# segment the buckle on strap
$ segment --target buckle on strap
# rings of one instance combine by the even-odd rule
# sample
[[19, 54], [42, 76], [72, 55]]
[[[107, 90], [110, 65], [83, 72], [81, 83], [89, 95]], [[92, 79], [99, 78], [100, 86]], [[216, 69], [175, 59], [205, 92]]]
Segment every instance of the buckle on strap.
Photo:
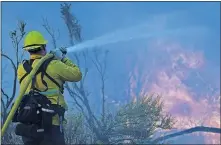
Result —
[[52, 109], [56, 112], [54, 113], [56, 113], [60, 116], [64, 116], [65, 110], [64, 108], [59, 105], [55, 104], [51, 104]]

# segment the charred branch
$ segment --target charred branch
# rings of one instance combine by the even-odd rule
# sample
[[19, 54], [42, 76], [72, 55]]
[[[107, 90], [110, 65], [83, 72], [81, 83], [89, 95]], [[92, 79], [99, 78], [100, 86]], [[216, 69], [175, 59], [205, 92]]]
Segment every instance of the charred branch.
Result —
[[221, 134], [221, 130], [220, 128], [208, 127], [200, 126], [196, 126], [198, 127], [195, 127], [188, 129], [178, 132], [174, 133], [161, 137], [158, 138], [152, 141], [152, 143], [158, 143], [158, 142], [166, 140], [172, 138], [183, 135], [192, 133], [197, 132], [204, 132], [213, 133], [217, 133]]

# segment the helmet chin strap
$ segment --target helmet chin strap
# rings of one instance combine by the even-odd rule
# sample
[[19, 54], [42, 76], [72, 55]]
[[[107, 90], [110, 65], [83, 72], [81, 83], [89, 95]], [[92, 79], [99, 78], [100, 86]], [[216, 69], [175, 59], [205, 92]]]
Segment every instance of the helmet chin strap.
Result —
[[46, 50], [46, 44], [45, 44], [41, 46], [41, 49]]
[[45, 44], [41, 46], [41, 49], [44, 50], [44, 54], [42, 51], [42, 55], [46, 55], [47, 53], [46, 48], [46, 44]]

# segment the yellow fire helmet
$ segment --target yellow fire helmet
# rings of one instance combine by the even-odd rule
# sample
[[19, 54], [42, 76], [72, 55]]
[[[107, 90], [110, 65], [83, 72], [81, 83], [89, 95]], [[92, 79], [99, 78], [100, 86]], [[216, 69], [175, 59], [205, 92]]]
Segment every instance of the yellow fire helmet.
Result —
[[29, 50], [33, 50], [40, 47], [41, 46], [47, 44], [48, 41], [44, 39], [43, 35], [38, 31], [32, 31], [30, 32], [26, 35], [26, 36], [24, 40], [24, 50], [28, 51]]

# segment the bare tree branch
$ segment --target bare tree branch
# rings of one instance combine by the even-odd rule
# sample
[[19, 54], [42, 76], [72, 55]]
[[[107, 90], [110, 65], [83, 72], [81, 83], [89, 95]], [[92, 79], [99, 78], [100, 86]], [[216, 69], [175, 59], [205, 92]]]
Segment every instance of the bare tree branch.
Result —
[[58, 29], [58, 34], [57, 39], [56, 36], [55, 31], [49, 24], [47, 18], [42, 18], [43, 22], [43, 25], [42, 25], [51, 37], [52, 39], [52, 43], [55, 50], [57, 47], [56, 38], [57, 40], [58, 39], [60, 34], [59, 30]]
[[[17, 68], [15, 64], [11, 58], [6, 55], [2, 53], [1, 52], [2, 57], [4, 57], [8, 59], [11, 63], [13, 67], [14, 71], [14, 76], [13, 87], [12, 94], [9, 100], [7, 99], [8, 100], [6, 105], [6, 109], [7, 109], [9, 105], [10, 105], [13, 100], [15, 96], [16, 90], [17, 75]], [[4, 93], [3, 89], [2, 90]]]
[[[9, 34], [12, 40], [12, 43], [16, 53], [16, 69], [18, 66], [20, 61], [19, 58], [19, 53], [18, 55], [19, 51], [19, 45], [25, 34], [26, 33], [25, 30], [26, 23], [24, 21], [20, 20], [19, 20], [17, 24], [17, 28], [17, 29], [16, 28], [16, 30], [10, 32]], [[19, 35], [17, 30], [18, 28], [19, 31], [20, 33], [20, 35]]]
[[[66, 87], [70, 95], [74, 100], [77, 105], [81, 110], [84, 115], [85, 113], [83, 107], [81, 106], [75, 97], [76, 96], [77, 98], [78, 95], [71, 90], [68, 84], [67, 83]], [[80, 97], [79, 96], [79, 98], [80, 98]]]
[[[18, 25], [16, 29], [17, 30], [10, 31], [10, 33], [9, 34], [12, 41], [12, 45], [15, 50], [16, 54], [15, 58], [16, 58], [15, 62], [7, 55], [1, 52], [1, 56], [5, 58], [10, 61], [11, 65], [12, 63], [12, 68], [14, 72], [14, 79], [12, 83], [12, 94], [9, 98], [9, 95], [5, 93], [4, 89], [2, 88], [1, 87], [1, 91], [4, 97], [6, 97], [6, 102], [3, 101], [1, 102], [4, 107], [4, 115], [3, 122], [5, 121], [6, 117], [7, 117], [9, 112], [7, 112], [8, 109], [14, 98], [15, 98], [17, 86], [17, 69], [20, 62], [19, 57], [19, 47], [20, 43], [24, 36], [26, 32], [25, 33], [25, 29], [26, 23], [23, 21], [19, 20], [17, 24]], [[22, 57], [20, 58], [21, 59], [22, 59]]]
[[1, 102], [3, 109], [4, 113], [2, 113], [3, 117], [3, 121], [4, 123], [6, 112], [5, 114], [6, 109], [5, 102], [4, 104], [3, 97], [1, 97]]
[[8, 100], [6, 100], [8, 103], [9, 96], [6, 94], [5, 93], [1, 87], [1, 91], [2, 93], [6, 98]]
[[[102, 62], [100, 61], [99, 60], [98, 55], [99, 55], [97, 50], [95, 48], [94, 50], [94, 60], [91, 56], [91, 60], [94, 65], [100, 76], [101, 82], [101, 88], [102, 104], [102, 121], [104, 126], [106, 124], [104, 123], [105, 117], [105, 89], [104, 91], [105, 87], [105, 74], [106, 66], [107, 56], [106, 54], [108, 53], [105, 53], [104, 61], [103, 59]], [[104, 65], [102, 66], [103, 63], [101, 63], [104, 62]]]
[[[95, 134], [98, 139], [103, 141], [106, 142], [108, 141], [107, 137], [102, 135], [102, 130], [103, 128], [100, 122], [96, 117], [92, 111], [92, 110], [89, 104], [88, 98], [87, 98], [90, 93], [85, 89], [84, 84], [88, 73], [87, 62], [88, 55], [87, 50], [79, 53], [75, 53], [74, 56], [76, 63], [79, 67], [82, 65], [82, 61], [81, 58], [82, 58], [86, 68], [84, 73], [83, 75], [83, 79], [78, 83], [73, 83], [71, 90], [75, 90], [73, 91], [71, 91], [69, 90], [70, 95], [72, 95], [72, 97], [77, 97], [87, 112], [88, 118], [87, 117], [87, 122], [89, 125], [91, 131]], [[70, 44], [72, 46], [76, 44], [77, 43], [82, 41], [81, 34], [81, 27], [78, 22], [78, 21], [74, 15], [70, 12], [71, 8], [71, 4], [65, 3], [63, 4], [61, 4], [61, 11], [62, 17], [68, 29], [69, 34]], [[100, 71], [100, 68], [98, 68], [99, 71], [102, 72], [102, 70]], [[81, 53], [82, 55], [83, 57], [81, 57]], [[73, 93], [74, 91], [75, 93], [75, 94]]]
[[174, 133], [161, 137], [158, 138], [150, 142], [155, 143], [157, 143], [161, 141], [169, 139], [175, 137], [180, 136], [185, 134], [189, 134], [195, 132], [204, 132], [217, 133], [221, 134], [221, 130], [220, 128], [208, 127], [201, 126], [198, 126], [188, 129], [178, 132]]

